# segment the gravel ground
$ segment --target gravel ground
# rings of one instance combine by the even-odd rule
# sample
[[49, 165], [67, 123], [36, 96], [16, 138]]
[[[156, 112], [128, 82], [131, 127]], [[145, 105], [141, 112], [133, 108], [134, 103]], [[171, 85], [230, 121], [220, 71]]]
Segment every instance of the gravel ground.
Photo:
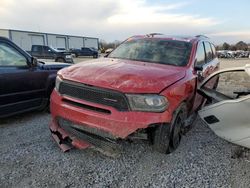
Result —
[[231, 158], [239, 149], [239, 147], [234, 146], [217, 137], [198, 119], [196, 125], [188, 134], [183, 137], [180, 147], [173, 153], [169, 155], [165, 155], [154, 152], [148, 143], [141, 141], [137, 141], [130, 143], [125, 141], [122, 143], [124, 151], [119, 158], [110, 158], [90, 149], [84, 150], [72, 150], [66, 153], [61, 152], [61, 151], [51, 137], [48, 129], [48, 125], [50, 118], [47, 113], [29, 113], [4, 122], [0, 126], [0, 166], [0, 187], [249, 187], [250, 183], [250, 177], [249, 172], [250, 166], [248, 150], [242, 153], [238, 152], [235, 160]]
[[112, 158], [105, 156], [98, 152], [89, 149], [85, 150], [72, 150], [64, 154], [52, 139], [48, 127], [50, 116], [46, 113], [33, 112], [0, 121], [0, 187], [90, 187], [227, 187], [249, 187], [250, 183], [250, 156], [249, 151], [233, 145], [219, 138], [215, 135], [198, 119], [194, 128], [183, 137], [180, 147], [173, 153], [169, 155], [165, 155], [154, 152], [147, 142], [142, 141], [128, 142], [122, 142], [123, 152], [119, 158]]
[[247, 64], [250, 64], [250, 59], [248, 58], [240, 58], [236, 59], [219, 59], [219, 60], [221, 64], [221, 66], [219, 67], [223, 68], [227, 68], [234, 67], [243, 66]]

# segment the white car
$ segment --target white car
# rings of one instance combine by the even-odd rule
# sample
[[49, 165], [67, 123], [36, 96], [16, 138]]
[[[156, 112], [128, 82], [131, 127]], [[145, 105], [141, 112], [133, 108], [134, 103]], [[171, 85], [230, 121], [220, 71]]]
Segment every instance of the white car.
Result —
[[[250, 65], [246, 65], [245, 67], [240, 67], [220, 70], [211, 75], [206, 79], [202, 82], [199, 88], [199, 92], [209, 100], [210, 104], [202, 108], [199, 112], [201, 118], [212, 130], [215, 134], [224, 139], [232, 143], [245, 147], [250, 148]], [[214, 78], [218, 78], [219, 75], [219, 80], [218, 85], [216, 89], [211, 89], [210, 84]]]

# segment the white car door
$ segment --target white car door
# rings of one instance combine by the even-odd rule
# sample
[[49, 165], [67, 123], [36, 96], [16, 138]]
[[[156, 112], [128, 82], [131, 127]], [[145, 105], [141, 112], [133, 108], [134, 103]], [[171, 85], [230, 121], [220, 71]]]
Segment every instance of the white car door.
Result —
[[[215, 134], [224, 139], [228, 141], [245, 147], [250, 148], [250, 65], [246, 65], [248, 66], [237, 68], [225, 69], [217, 72], [213, 74], [203, 81], [198, 91], [212, 103], [200, 109], [199, 114], [201, 118], [212, 130]], [[217, 75], [219, 75], [219, 81], [217, 89], [210, 89], [206, 87], [210, 80]]]

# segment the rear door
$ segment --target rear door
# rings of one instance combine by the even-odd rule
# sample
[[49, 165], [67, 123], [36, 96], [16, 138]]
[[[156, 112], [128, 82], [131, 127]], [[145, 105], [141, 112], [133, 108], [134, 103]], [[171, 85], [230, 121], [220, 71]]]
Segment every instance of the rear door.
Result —
[[81, 48], [81, 54], [82, 56], [86, 56], [86, 48]]
[[[207, 69], [206, 75], [207, 73], [206, 77], [214, 72], [219, 70], [219, 61], [217, 57], [214, 45], [207, 41], [204, 42], [204, 43], [206, 54], [206, 66], [207, 64], [206, 71]], [[216, 83], [218, 79], [218, 77], [214, 77], [212, 82], [211, 80], [210, 83], [210, 87], [213, 88]]]
[[21, 51], [21, 50], [7, 42], [3, 41], [0, 41], [0, 117], [17, 113], [18, 112], [25, 111], [30, 109], [34, 109], [40, 106], [42, 101], [43, 96], [45, 96], [45, 86], [47, 75], [45, 75], [43, 71], [29, 65], [28, 60], [25, 56]]
[[86, 56], [92, 56], [93, 55], [93, 51], [89, 48], [86, 48]]
[[89, 48], [82, 48], [82, 55], [85, 56], [91, 56], [91, 52]]
[[[210, 77], [204, 81], [199, 89], [200, 93], [209, 100], [210, 104], [206, 106], [201, 110], [199, 112], [201, 119], [214, 131], [216, 135], [228, 141], [245, 147], [250, 148], [250, 66], [246, 66], [245, 68], [238, 68], [220, 71]], [[216, 89], [211, 89], [209, 86], [215, 76], [219, 76], [219, 80], [218, 85]]]

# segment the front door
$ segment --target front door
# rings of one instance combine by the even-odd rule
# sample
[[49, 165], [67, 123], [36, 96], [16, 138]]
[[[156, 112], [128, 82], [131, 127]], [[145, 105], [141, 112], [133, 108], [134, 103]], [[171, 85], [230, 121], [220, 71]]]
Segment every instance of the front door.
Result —
[[45, 78], [42, 73], [35, 66], [34, 68], [29, 65], [27, 58], [14, 47], [9, 43], [0, 41], [0, 117], [8, 115], [15, 114], [16, 112], [25, 111], [29, 109], [36, 108], [41, 105], [42, 98], [45, 92]]
[[43, 46], [43, 52], [44, 58], [49, 59], [55, 59], [55, 55], [56, 56], [54, 51], [50, 48], [47, 46]]
[[[205, 78], [206, 78], [211, 74], [219, 69], [219, 63], [218, 59], [216, 55], [215, 49], [213, 45], [206, 41], [204, 42], [199, 42], [198, 46], [197, 46], [195, 62], [195, 66], [197, 66], [201, 67], [202, 70], [198, 70], [197, 73], [197, 85], [199, 86]], [[201, 96], [198, 92], [195, 97], [193, 108], [193, 111], [195, 111], [203, 104], [204, 100], [203, 96]], [[214, 87], [216, 85], [217, 77], [215, 77], [210, 83], [210, 88]]]
[[[223, 70], [213, 75], [204, 81], [198, 91], [210, 101], [210, 105], [206, 106], [201, 110], [199, 112], [201, 119], [214, 131], [216, 135], [228, 141], [245, 147], [250, 148], [250, 66], [246, 66], [245, 68], [236, 68], [228, 70]], [[219, 76], [219, 80], [218, 85], [216, 89], [208, 88], [211, 81], [215, 76]]]

